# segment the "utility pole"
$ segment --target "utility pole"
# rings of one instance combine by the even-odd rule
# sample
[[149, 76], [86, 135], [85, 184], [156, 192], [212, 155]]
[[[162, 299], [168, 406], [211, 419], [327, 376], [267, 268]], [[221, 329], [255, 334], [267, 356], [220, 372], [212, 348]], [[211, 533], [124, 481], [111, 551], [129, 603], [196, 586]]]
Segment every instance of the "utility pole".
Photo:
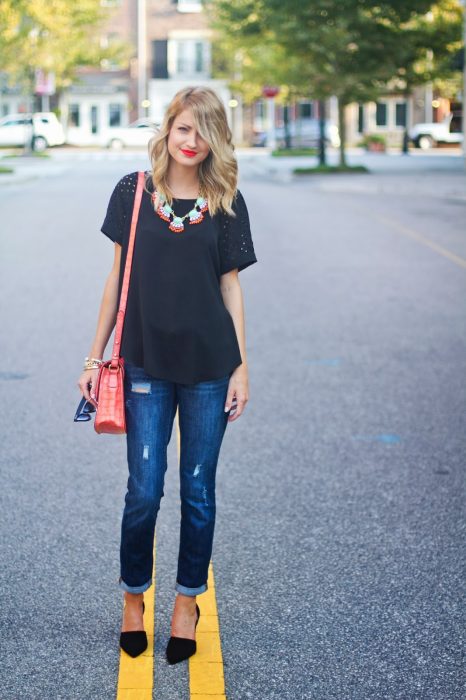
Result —
[[146, 0], [138, 0], [137, 11], [137, 54], [138, 88], [137, 92], [138, 106], [138, 118], [145, 117], [147, 108], [143, 103], [146, 105], [147, 97], [147, 44], [146, 37], [147, 33], [146, 28]]

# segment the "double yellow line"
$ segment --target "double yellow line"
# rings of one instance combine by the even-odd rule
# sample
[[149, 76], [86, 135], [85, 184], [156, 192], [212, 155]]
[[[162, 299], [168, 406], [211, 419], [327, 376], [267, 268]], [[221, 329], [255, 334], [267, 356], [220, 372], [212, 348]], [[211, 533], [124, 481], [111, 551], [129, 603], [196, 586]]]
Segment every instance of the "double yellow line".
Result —
[[[189, 658], [189, 683], [190, 697], [194, 700], [226, 700], [219, 623], [215, 591], [215, 585], [212, 562], [211, 560], [208, 573], [208, 590], [197, 599], [201, 614], [196, 630], [197, 649], [196, 654]], [[133, 659], [120, 649], [119, 669], [116, 700], [152, 700], [154, 695], [153, 681], [154, 675], [154, 630], [156, 563], [156, 538], [154, 538], [154, 564], [152, 578], [154, 583], [144, 594], [145, 609], [144, 624], [148, 639], [148, 647], [144, 653]], [[177, 451], [179, 462], [180, 456], [180, 437], [178, 411], [176, 417]], [[157, 693], [155, 688], [155, 698]]]

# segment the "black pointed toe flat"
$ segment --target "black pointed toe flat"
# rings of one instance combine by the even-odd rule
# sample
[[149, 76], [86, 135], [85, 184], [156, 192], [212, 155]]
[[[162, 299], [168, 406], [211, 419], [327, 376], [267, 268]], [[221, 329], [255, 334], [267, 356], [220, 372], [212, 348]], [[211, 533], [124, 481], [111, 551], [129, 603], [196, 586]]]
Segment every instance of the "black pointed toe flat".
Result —
[[[148, 645], [147, 635], [145, 631], [129, 631], [120, 633], [120, 647], [128, 654], [132, 657], [135, 658], [146, 650]], [[145, 610], [145, 605], [143, 601], [143, 614]]]
[[[166, 648], [166, 657], [169, 664], [175, 664], [188, 658], [196, 652], [197, 648], [196, 640], [181, 637], [171, 636]], [[197, 620], [196, 618], [195, 629], [200, 617], [200, 610], [198, 605], [196, 603]]]

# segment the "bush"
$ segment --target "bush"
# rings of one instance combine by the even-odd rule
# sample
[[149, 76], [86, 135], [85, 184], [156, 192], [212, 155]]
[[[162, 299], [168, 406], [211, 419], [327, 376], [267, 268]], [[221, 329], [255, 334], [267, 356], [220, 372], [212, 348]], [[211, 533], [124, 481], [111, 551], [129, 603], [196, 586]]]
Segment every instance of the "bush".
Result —
[[368, 134], [364, 136], [359, 145], [364, 147], [368, 150], [386, 150], [387, 141], [385, 136], [378, 134]]

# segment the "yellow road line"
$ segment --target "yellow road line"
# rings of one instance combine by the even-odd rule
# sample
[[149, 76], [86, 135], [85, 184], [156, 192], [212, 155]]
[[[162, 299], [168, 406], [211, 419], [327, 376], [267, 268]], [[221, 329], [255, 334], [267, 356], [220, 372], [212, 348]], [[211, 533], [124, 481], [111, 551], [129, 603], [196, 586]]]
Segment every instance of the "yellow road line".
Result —
[[[224, 680], [223, 658], [222, 657], [219, 624], [215, 592], [215, 586], [212, 561], [210, 561], [208, 575], [208, 590], [197, 598], [201, 614], [196, 630], [197, 650], [195, 654], [189, 658], [189, 677], [190, 697], [194, 700], [226, 700]], [[178, 460], [180, 457], [180, 440], [179, 419], [177, 411], [176, 417]]]
[[195, 700], [226, 700], [224, 678], [223, 661], [221, 647], [219, 623], [216, 601], [212, 561], [209, 566], [208, 581], [208, 590], [199, 597], [199, 606], [201, 613], [196, 633], [197, 645], [196, 654], [189, 658], [190, 688], [190, 699]]
[[[189, 675], [190, 697], [194, 700], [226, 700], [218, 614], [216, 600], [212, 560], [209, 565], [208, 578], [208, 590], [198, 597], [198, 604], [201, 611], [201, 616], [196, 629], [197, 649], [196, 654], [189, 658]], [[154, 632], [156, 540], [154, 536], [154, 553], [153, 584], [144, 594], [145, 609], [144, 622], [149, 644], [145, 652], [134, 659], [121, 650], [116, 700], [153, 700], [154, 645]], [[180, 438], [178, 410], [176, 416], [176, 427], [178, 462], [180, 458]]]
[[461, 267], [466, 268], [466, 259], [458, 256], [442, 246], [432, 241], [415, 230], [400, 223], [392, 219], [382, 215], [374, 214], [381, 221], [404, 235], [408, 236], [415, 240], [416, 240], [429, 247], [433, 250]]
[[133, 658], [120, 649], [120, 660], [116, 700], [152, 700], [153, 696], [154, 654], [154, 618], [155, 596], [155, 572], [156, 540], [154, 536], [154, 560], [152, 576], [153, 584], [144, 593], [145, 610], [144, 615], [144, 626], [148, 639], [148, 647], [139, 657]]

